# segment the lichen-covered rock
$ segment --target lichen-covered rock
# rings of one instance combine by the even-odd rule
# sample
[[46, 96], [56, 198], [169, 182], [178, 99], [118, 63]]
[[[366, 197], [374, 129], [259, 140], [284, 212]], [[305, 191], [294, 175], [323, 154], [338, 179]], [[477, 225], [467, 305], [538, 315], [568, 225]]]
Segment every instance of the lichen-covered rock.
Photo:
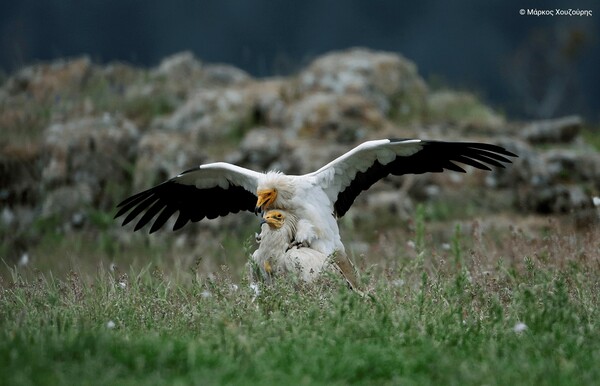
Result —
[[559, 143], [567, 143], [572, 141], [581, 132], [582, 120], [580, 116], [568, 116], [562, 118], [538, 121], [528, 123], [522, 130], [521, 137], [532, 144]]
[[167, 179], [174, 177], [182, 171], [201, 164], [205, 159], [203, 152], [199, 147], [190, 133], [157, 131], [152, 131], [145, 134], [141, 137], [137, 146], [137, 156], [134, 169], [133, 191], [138, 191], [146, 189]]
[[366, 137], [369, 132], [377, 130], [384, 126], [386, 120], [372, 101], [357, 94], [351, 94], [347, 95], [321, 92], [307, 94], [306, 96], [298, 101], [288, 106], [287, 114], [288, 129], [296, 136], [308, 138], [316, 138], [351, 144], [358, 140]]
[[504, 147], [518, 156], [518, 158], [513, 159], [512, 164], [504, 168], [494, 169], [490, 174], [486, 176], [486, 182], [489, 187], [513, 187], [519, 185], [542, 186], [548, 184], [549, 179], [546, 165], [539, 152], [534, 150], [531, 146], [524, 141], [512, 138], [501, 138], [495, 141], [496, 144]]
[[472, 94], [465, 92], [459, 92], [448, 90], [430, 92], [427, 97], [427, 116], [429, 121], [439, 123], [448, 123], [458, 127], [460, 129], [474, 130], [478, 132], [499, 132], [506, 124], [504, 118], [480, 101]]
[[592, 208], [592, 200], [590, 196], [586, 194], [582, 187], [577, 185], [556, 184], [556, 185], [547, 186], [540, 188], [533, 188], [527, 187], [518, 189], [518, 200], [522, 208], [531, 211], [544, 214], [570, 213]]
[[8, 79], [5, 88], [9, 95], [26, 94], [31, 97], [37, 102], [40, 102], [58, 98], [66, 93], [74, 92], [81, 89], [93, 70], [93, 66], [91, 60], [85, 56], [79, 58], [64, 60], [59, 60], [49, 63], [42, 63], [24, 68]]
[[327, 146], [322, 146], [323, 141], [315, 140], [298, 139], [290, 141], [290, 151], [286, 156], [289, 160], [289, 168], [282, 170], [288, 174], [303, 174], [312, 172], [317, 170], [326, 164], [339, 156], [348, 150], [348, 146], [336, 143], [331, 143]]
[[210, 89], [199, 91], [169, 116], [163, 119], [153, 121], [153, 128], [160, 130], [178, 131], [192, 133], [202, 140], [219, 140], [226, 136], [248, 120], [252, 112], [252, 103], [248, 99], [245, 92], [237, 88], [226, 88], [222, 89]]
[[543, 153], [542, 157], [547, 167], [547, 174], [550, 181], [555, 182], [567, 181], [579, 183], [585, 183], [594, 184], [600, 190], [600, 154], [597, 153], [583, 152], [567, 149], [554, 149]]
[[67, 226], [67, 229], [80, 227], [85, 219], [85, 211], [93, 205], [95, 193], [92, 190], [90, 185], [85, 183], [75, 183], [71, 185], [64, 185], [48, 192], [44, 196], [41, 213], [42, 218], [58, 217], [64, 220], [63, 226]]
[[127, 181], [128, 175], [126, 165], [133, 163], [134, 151], [138, 137], [138, 129], [128, 121], [106, 115], [100, 118], [88, 118], [61, 124], [54, 124], [47, 128], [44, 139], [45, 153], [45, 159], [41, 175], [42, 179], [42, 186], [48, 191], [64, 185], [84, 184], [89, 186], [95, 200], [101, 199], [104, 193], [103, 189], [108, 184], [118, 184]]
[[0, 204], [4, 207], [12, 207], [18, 205], [33, 205], [39, 200], [40, 192], [40, 168], [42, 155], [42, 151], [38, 145], [15, 146], [7, 144], [0, 148]]
[[152, 127], [157, 130], [179, 131], [192, 133], [200, 143], [207, 141], [220, 142], [224, 140], [241, 140], [246, 132], [256, 126], [267, 125], [271, 126], [283, 123], [284, 103], [281, 96], [281, 81], [267, 81], [265, 82], [251, 82], [240, 86], [209, 89], [202, 89], [192, 96], [168, 117], [159, 117], [153, 122]]
[[545, 151], [537, 151], [523, 143], [513, 140], [511, 145], [514, 152], [519, 155], [512, 165], [504, 169], [497, 169], [490, 175], [496, 178], [499, 186], [506, 186], [529, 185], [535, 187], [549, 186], [560, 183], [571, 183], [586, 184], [600, 188], [600, 154], [593, 152], [583, 152], [570, 149], [553, 149]]
[[268, 79], [253, 83], [249, 83], [246, 87], [248, 90], [248, 98], [253, 101], [253, 115], [252, 119], [253, 123], [259, 126], [265, 126], [282, 128], [287, 129], [289, 125], [286, 114], [289, 101], [285, 93], [285, 86], [288, 81], [283, 79]]
[[202, 70], [202, 63], [194, 57], [193, 53], [189, 51], [183, 51], [167, 57], [163, 59], [157, 68], [152, 71], [152, 75], [157, 76], [163, 76], [173, 81], [184, 81], [199, 75]]
[[169, 95], [184, 100], [202, 86], [203, 70], [203, 65], [190, 51], [184, 51], [167, 57], [162, 60], [158, 67], [152, 69], [149, 73], [150, 82], [138, 83], [130, 92], [132, 96], [141, 95]]
[[486, 177], [486, 181], [490, 187], [510, 187], [514, 189], [518, 208], [539, 213], [570, 213], [588, 209], [592, 206], [589, 190], [600, 190], [600, 154], [593, 152], [584, 152], [565, 149], [554, 149], [546, 151], [537, 151], [523, 141], [503, 139], [498, 143], [519, 155], [512, 165], [504, 169], [496, 169]]
[[192, 52], [188, 51], [184, 51], [169, 56], [162, 60], [158, 67], [152, 70], [150, 76], [164, 80], [166, 86], [178, 85], [176, 88], [184, 89], [192, 87], [203, 88], [222, 87], [240, 85], [253, 79], [244, 71], [231, 65], [223, 64], [205, 64], [196, 58]]
[[252, 80], [251, 76], [244, 71], [236, 67], [225, 64], [208, 64], [203, 67], [202, 76], [201, 78], [205, 87], [227, 87], [235, 85], [242, 85]]
[[359, 94], [371, 100], [380, 110], [384, 115], [403, 120], [410, 120], [419, 119], [424, 110], [427, 91], [426, 84], [418, 74], [415, 64], [401, 56], [393, 53], [374, 51], [362, 48], [355, 48], [324, 55], [313, 61], [308, 68], [302, 71], [297, 78], [296, 91], [301, 95], [318, 91], [330, 92], [337, 94]]
[[286, 167], [286, 159], [285, 155], [289, 149], [284, 139], [282, 130], [259, 127], [247, 133], [241, 143], [238, 150], [229, 155], [225, 160], [229, 162], [259, 171], [276, 170], [281, 170]]

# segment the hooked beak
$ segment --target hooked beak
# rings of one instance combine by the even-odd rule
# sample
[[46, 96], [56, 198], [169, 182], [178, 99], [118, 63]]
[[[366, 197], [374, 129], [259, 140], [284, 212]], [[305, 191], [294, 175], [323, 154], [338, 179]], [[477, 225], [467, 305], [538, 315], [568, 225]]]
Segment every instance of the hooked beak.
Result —
[[255, 208], [255, 214], [259, 214], [264, 210], [269, 208], [275, 201], [277, 197], [277, 191], [273, 189], [265, 189], [257, 192], [258, 199]]
[[284, 223], [284, 218], [285, 218], [282, 213], [276, 210], [271, 210], [269, 211], [263, 215], [263, 218], [261, 222], [261, 227], [264, 223], [268, 224], [271, 229], [278, 229], [282, 227]]
[[[262, 207], [256, 206], [254, 210], [254, 214], [258, 216], [258, 215], [263, 213], [261, 208]], [[263, 218], [261, 221], [261, 225], [264, 221], [264, 220]]]

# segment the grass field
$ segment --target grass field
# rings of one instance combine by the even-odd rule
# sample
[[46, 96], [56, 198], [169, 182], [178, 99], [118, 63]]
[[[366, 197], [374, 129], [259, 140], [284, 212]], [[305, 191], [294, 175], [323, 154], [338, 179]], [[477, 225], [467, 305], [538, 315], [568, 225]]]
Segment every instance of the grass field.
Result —
[[[217, 268], [210, 274], [201, 270], [202, 261], [173, 268], [168, 248], [155, 250], [156, 256], [143, 264], [133, 256], [130, 268], [112, 270], [98, 244], [55, 242], [53, 254], [96, 254], [96, 267], [74, 264], [62, 270], [4, 267], [0, 295], [0, 383], [6, 385], [53, 384], [135, 385], [172, 384], [403, 384], [475, 385], [594, 384], [600, 379], [600, 262], [597, 230], [575, 231], [560, 221], [542, 221], [542, 227], [523, 228], [496, 223], [495, 227], [455, 225], [443, 233], [420, 212], [410, 232], [389, 231], [366, 238], [371, 246], [366, 257], [354, 256], [361, 267], [363, 282], [374, 298], [366, 300], [347, 290], [336, 278], [326, 277], [311, 287], [292, 281], [277, 281], [271, 286], [260, 286], [258, 294], [243, 277], [243, 260]], [[230, 243], [240, 256], [246, 253], [237, 241]], [[345, 234], [347, 241], [359, 238], [356, 234]], [[133, 251], [120, 251], [119, 255], [134, 256]], [[125, 257], [118, 266], [127, 267]]]

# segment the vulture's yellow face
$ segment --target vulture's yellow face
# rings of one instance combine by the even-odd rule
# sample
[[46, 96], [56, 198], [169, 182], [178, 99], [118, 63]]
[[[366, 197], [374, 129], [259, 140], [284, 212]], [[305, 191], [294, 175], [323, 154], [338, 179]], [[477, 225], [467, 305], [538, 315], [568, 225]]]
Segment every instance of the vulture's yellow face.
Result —
[[278, 194], [276, 189], [272, 188], [259, 190], [257, 192], [258, 199], [256, 205], [256, 212], [263, 211], [267, 210], [273, 206]]
[[263, 218], [266, 223], [273, 229], [278, 229], [282, 227], [284, 223], [285, 219], [285, 215], [281, 212], [277, 210], [271, 210], [264, 214]]

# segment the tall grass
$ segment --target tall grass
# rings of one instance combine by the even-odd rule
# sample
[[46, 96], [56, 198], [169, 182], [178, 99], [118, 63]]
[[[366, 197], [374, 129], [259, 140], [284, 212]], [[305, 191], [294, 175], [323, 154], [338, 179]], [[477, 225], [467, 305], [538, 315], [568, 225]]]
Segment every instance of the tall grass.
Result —
[[[536, 238], [515, 228], [509, 237], [510, 243], [498, 244], [491, 235], [469, 234], [456, 226], [448, 247], [437, 250], [426, 242], [419, 242], [422, 261], [418, 262], [398, 244], [398, 263], [379, 269], [366, 269], [363, 279], [374, 300], [363, 299], [348, 290], [334, 277], [325, 277], [313, 286], [281, 279], [268, 286], [260, 285], [258, 294], [241, 275], [224, 266], [208, 276], [195, 271], [198, 264], [191, 267], [190, 275], [177, 278], [154, 263], [124, 272], [101, 268], [87, 279], [75, 269], [59, 279], [47, 273], [23, 275], [13, 268], [10, 277], [3, 279], [0, 300], [0, 372], [3, 384], [17, 385], [32, 384], [341, 384], [593, 384], [600, 376], [600, 306], [600, 266], [595, 234], [559, 234], [555, 229]], [[423, 240], [430, 240], [423, 223], [419, 231]]]

